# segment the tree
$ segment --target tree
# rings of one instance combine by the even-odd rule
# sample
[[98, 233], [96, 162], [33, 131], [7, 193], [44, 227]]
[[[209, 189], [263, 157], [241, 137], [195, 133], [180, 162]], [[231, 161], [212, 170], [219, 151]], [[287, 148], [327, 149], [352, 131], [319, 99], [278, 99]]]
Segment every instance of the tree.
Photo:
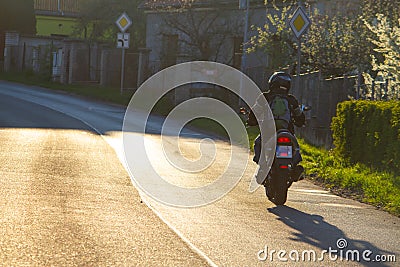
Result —
[[400, 17], [400, 6], [398, 1], [390, 0], [361, 0], [362, 14], [362, 18], [369, 23], [373, 23], [377, 18], [377, 14], [381, 14], [385, 17], [388, 24], [392, 25], [396, 25]]
[[[167, 33], [175, 34], [179, 36], [178, 40], [181, 50], [180, 52], [189, 56], [193, 60], [210, 60], [217, 61], [223, 52], [227, 39], [238, 35], [241, 28], [241, 22], [231, 18], [231, 10], [227, 10], [217, 1], [212, 3], [208, 3], [207, 10], [202, 10], [198, 8], [195, 1], [183, 1], [177, 6], [168, 7], [164, 6], [158, 8], [163, 19], [164, 26], [161, 30], [160, 35]], [[227, 61], [232, 61], [232, 58]]]
[[137, 8], [140, 3], [140, 0], [86, 0], [80, 2], [80, 16], [76, 30], [76, 35], [82, 36], [90, 42], [99, 41], [108, 41], [110, 42], [115, 41], [116, 34], [119, 30], [115, 24], [115, 22], [120, 15], [125, 11], [133, 21], [133, 25], [126, 31], [131, 33], [131, 47], [137, 48], [139, 47], [143, 47], [145, 43], [145, 21], [143, 12]]
[[310, 70], [320, 70], [325, 76], [337, 76], [356, 71], [364, 71], [370, 68], [370, 62], [369, 57], [372, 48], [370, 46], [360, 45], [367, 43], [366, 27], [361, 20], [354, 19], [354, 16], [350, 17], [342, 14], [335, 14], [330, 16], [326, 15], [312, 14], [312, 24], [308, 32], [306, 43], [303, 50], [307, 59], [305, 63]]
[[372, 51], [370, 55], [371, 69], [363, 75], [367, 83], [371, 84], [373, 80], [380, 79], [387, 79], [392, 87], [398, 94], [400, 90], [399, 85], [400, 81], [398, 65], [399, 55], [399, 32], [400, 6], [397, 1], [389, 0], [362, 0], [362, 20], [368, 28], [368, 33], [369, 41], [364, 45], [371, 47]]
[[192, 60], [210, 60], [217, 61], [223, 49], [223, 45], [228, 38], [237, 35], [237, 31], [240, 27], [237, 22], [229, 20], [228, 12], [222, 9], [216, 9], [204, 11], [197, 11], [195, 7], [190, 6], [175, 12], [163, 14], [163, 19], [170, 32], [176, 33], [180, 36], [179, 40], [182, 54], [190, 55]]
[[270, 56], [269, 67], [274, 70], [279, 69], [286, 68], [295, 64], [296, 58], [297, 45], [294, 40], [293, 35], [287, 23], [298, 1], [290, 0], [283, 0], [281, 5], [278, 5], [276, 0], [266, 0], [265, 5], [270, 9], [274, 10], [274, 13], [267, 13], [266, 22], [263, 27], [252, 27], [256, 32], [257, 34], [251, 37], [249, 42], [250, 46], [247, 51], [249, 53], [259, 50], [263, 51]]
[[[371, 68], [370, 63], [369, 56], [372, 51], [373, 47], [364, 45], [368, 42], [368, 31], [359, 16], [362, 14], [354, 3], [348, 2], [347, 6], [343, 7], [337, 11], [330, 10], [329, 14], [321, 14], [319, 10], [313, 6], [313, 1], [304, 1], [304, 6], [307, 11], [310, 11], [311, 27], [302, 38], [302, 69], [307, 71], [320, 70], [326, 76], [337, 76], [356, 71], [364, 71]], [[274, 14], [268, 13], [265, 26], [256, 29], [257, 34], [250, 39], [251, 47], [248, 52], [253, 52], [260, 49], [270, 55], [270, 65], [272, 69], [288, 68], [295, 70], [297, 45], [294, 36], [289, 27], [288, 23], [294, 10], [297, 5], [298, 1], [284, 0], [280, 2], [273, 0], [266, 0], [265, 3], [270, 9], [274, 10]], [[355, 10], [356, 13], [351, 13]]]
[[34, 11], [34, 0], [0, 0], [0, 33], [3, 33], [5, 31], [16, 31], [20, 33], [27, 34], [36, 34], [36, 21]]
[[[388, 94], [393, 93], [392, 98], [398, 95], [400, 91], [400, 20], [395, 24], [387, 17], [382, 14], [377, 14], [375, 25], [369, 24], [366, 20], [365, 23], [373, 35], [371, 42], [377, 47], [373, 50], [384, 59], [378, 62], [376, 55], [371, 55], [373, 70], [377, 72], [376, 74], [384, 79], [389, 79], [393, 90]], [[368, 82], [372, 82], [373, 77], [367, 74], [365, 76]]]

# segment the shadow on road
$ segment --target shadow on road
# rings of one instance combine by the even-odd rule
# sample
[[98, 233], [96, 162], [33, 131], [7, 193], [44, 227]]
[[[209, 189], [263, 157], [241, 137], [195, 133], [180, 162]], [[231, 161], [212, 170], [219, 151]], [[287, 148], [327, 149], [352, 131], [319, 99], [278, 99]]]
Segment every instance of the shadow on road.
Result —
[[[3, 95], [0, 90], [0, 129], [14, 128], [19, 129], [47, 129], [70, 130], [79, 130], [88, 131], [94, 134], [99, 134], [106, 135], [110, 132], [121, 132], [125, 113], [125, 108], [104, 105], [100, 107], [95, 106], [100, 104], [94, 103], [93, 107], [88, 103], [76, 100], [75, 106], [71, 104], [65, 112], [39, 104], [8, 95]], [[165, 118], [156, 114], [151, 113], [147, 119], [145, 129], [146, 134], [160, 135]], [[206, 137], [212, 137], [215, 139], [220, 139], [219, 137], [211, 134], [204, 133], [196, 135], [191, 134], [190, 137], [195, 138], [202, 139]], [[187, 130], [198, 131], [195, 129], [185, 126], [179, 134], [182, 138], [187, 135]], [[61, 109], [68, 105], [68, 102], [61, 104]], [[129, 127], [136, 130], [139, 127]], [[166, 131], [163, 135], [169, 135]], [[131, 114], [131, 118], [136, 117]], [[47, 104], [52, 105], [51, 101]]]
[[[337, 260], [345, 263], [347, 260], [359, 262], [366, 266], [390, 266], [382, 262], [372, 262], [375, 258], [376, 255], [389, 255], [394, 253], [387, 251], [385, 251], [364, 240], [357, 240], [348, 238], [342, 230], [335, 226], [326, 222], [322, 216], [313, 214], [309, 214], [287, 206], [279, 206], [272, 208], [268, 208], [268, 211], [278, 216], [277, 219], [293, 229], [291, 240], [309, 244], [320, 249], [317, 253], [317, 258], [319, 257], [323, 250], [329, 250], [329, 248], [337, 251], [334, 255], [340, 256]], [[337, 243], [339, 239], [345, 239], [347, 242], [347, 246], [341, 249], [339, 248]], [[366, 260], [363, 259], [363, 252], [368, 250], [372, 252], [372, 254], [366, 255]], [[357, 260], [357, 254], [351, 253], [358, 250], [359, 260]], [[329, 259], [329, 255], [325, 253], [325, 260]], [[372, 261], [367, 261], [369, 257]], [[339, 258], [343, 255], [342, 260]]]

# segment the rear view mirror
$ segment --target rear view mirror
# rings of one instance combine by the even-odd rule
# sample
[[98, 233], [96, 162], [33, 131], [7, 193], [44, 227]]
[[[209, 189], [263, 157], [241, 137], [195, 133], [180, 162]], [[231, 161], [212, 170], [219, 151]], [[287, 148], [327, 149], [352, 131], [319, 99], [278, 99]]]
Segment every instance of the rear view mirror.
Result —
[[311, 106], [307, 106], [303, 104], [301, 107], [301, 110], [304, 112], [309, 111], [313, 108]]

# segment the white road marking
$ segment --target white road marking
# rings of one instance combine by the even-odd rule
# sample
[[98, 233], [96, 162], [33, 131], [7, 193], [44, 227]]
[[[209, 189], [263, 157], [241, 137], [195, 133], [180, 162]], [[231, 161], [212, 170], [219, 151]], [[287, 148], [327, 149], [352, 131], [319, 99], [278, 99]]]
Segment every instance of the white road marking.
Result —
[[301, 194], [316, 196], [326, 197], [335, 198], [341, 198], [338, 196], [333, 194], [328, 191], [322, 190], [317, 190], [299, 189], [294, 189], [290, 188], [289, 191], [293, 191], [298, 193]]
[[321, 203], [318, 205], [325, 206], [333, 207], [346, 208], [351, 208], [360, 209], [364, 209], [367, 207], [352, 205], [345, 204], [333, 203]]
[[[113, 148], [126, 171], [129, 173], [126, 167], [126, 165], [123, 159], [124, 157], [121, 158], [122, 154], [122, 137], [120, 143], [120, 148], [118, 148], [117, 142], [109, 142], [110, 138], [102, 134], [100, 130], [99, 130], [94, 126], [83, 119], [64, 111], [57, 108], [55, 106], [43, 104], [33, 100], [18, 98], [28, 102], [29, 102], [48, 108], [66, 115], [76, 119], [87, 125], [100, 135], [103, 139], [108, 144]], [[142, 197], [145, 194], [133, 183], [133, 185], [138, 191], [143, 201], [146, 205], [149, 208], [159, 217], [161, 221], [165, 223], [169, 228], [177, 234], [177, 236], [191, 248], [211, 266], [215, 267], [219, 266], [213, 262], [205, 253], [198, 248], [187, 238], [179, 231], [175, 227], [174, 228], [170, 222], [163, 218], [161, 214], [157, 211]]]

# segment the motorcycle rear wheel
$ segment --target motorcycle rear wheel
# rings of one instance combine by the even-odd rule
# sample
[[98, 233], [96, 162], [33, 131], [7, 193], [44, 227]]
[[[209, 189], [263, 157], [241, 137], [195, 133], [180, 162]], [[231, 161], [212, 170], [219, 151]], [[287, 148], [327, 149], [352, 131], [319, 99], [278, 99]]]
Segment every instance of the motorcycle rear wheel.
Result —
[[280, 180], [280, 182], [272, 182], [270, 181], [265, 185], [266, 195], [271, 202], [278, 206], [283, 205], [286, 203], [287, 199], [288, 188], [289, 188], [288, 184], [284, 181]]

